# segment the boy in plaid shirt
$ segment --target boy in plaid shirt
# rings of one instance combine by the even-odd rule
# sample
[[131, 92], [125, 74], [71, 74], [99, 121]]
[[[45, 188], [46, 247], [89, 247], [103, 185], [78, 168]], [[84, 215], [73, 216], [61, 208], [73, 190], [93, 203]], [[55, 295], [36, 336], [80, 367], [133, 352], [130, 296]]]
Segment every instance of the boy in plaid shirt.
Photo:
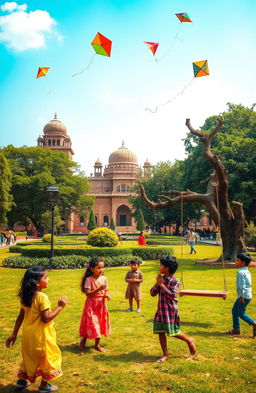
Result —
[[176, 271], [178, 267], [178, 264], [175, 257], [167, 256], [160, 259], [160, 272], [156, 279], [156, 284], [151, 288], [150, 292], [151, 296], [159, 295], [158, 306], [157, 312], [155, 314], [153, 330], [154, 334], [159, 334], [159, 341], [163, 352], [163, 356], [157, 360], [158, 363], [162, 363], [169, 359], [169, 355], [167, 347], [167, 343], [166, 334], [186, 342], [189, 348], [191, 356], [195, 355], [196, 349], [194, 339], [187, 336], [183, 333], [180, 332], [180, 319], [177, 304], [177, 295], [179, 291], [179, 282], [173, 275]]

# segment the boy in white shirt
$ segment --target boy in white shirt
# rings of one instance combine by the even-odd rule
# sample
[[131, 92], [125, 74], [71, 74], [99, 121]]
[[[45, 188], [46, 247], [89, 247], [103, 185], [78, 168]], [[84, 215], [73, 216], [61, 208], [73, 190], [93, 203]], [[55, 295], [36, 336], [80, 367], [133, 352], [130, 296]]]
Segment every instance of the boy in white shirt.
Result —
[[256, 321], [247, 314], [246, 315], [246, 310], [247, 306], [251, 301], [252, 297], [251, 278], [251, 274], [248, 269], [248, 267], [252, 259], [251, 255], [244, 253], [237, 254], [236, 267], [238, 267], [236, 282], [237, 298], [232, 309], [233, 323], [233, 329], [229, 330], [226, 334], [233, 335], [240, 335], [240, 318], [253, 327], [253, 338], [256, 337]]

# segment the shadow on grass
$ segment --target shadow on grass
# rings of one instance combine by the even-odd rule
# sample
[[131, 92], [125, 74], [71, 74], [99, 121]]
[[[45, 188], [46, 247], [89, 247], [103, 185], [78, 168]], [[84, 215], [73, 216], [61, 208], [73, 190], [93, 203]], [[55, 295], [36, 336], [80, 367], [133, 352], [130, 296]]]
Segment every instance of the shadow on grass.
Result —
[[211, 336], [214, 337], [224, 337], [224, 336], [228, 337], [225, 332], [221, 331], [207, 331], [209, 330], [202, 331], [190, 330], [192, 331], [187, 331], [186, 334], [193, 337], [193, 336], [195, 337], [197, 336], [206, 337], [206, 338]]
[[[15, 379], [14, 384], [8, 384], [4, 386], [3, 384], [0, 384], [0, 393], [10, 393], [17, 392], [16, 388], [15, 390], [15, 385], [16, 381]], [[28, 391], [28, 389], [24, 389], [23, 392], [38, 392], [38, 387], [35, 386], [35, 387], [31, 389], [31, 386]]]
[[121, 354], [111, 355], [106, 354], [106, 356], [98, 355], [94, 356], [95, 360], [108, 363], [112, 361], [127, 363], [131, 362], [132, 363], [155, 363], [159, 356], [155, 355], [147, 355], [143, 353], [136, 351], [132, 351], [134, 352], [125, 353]]

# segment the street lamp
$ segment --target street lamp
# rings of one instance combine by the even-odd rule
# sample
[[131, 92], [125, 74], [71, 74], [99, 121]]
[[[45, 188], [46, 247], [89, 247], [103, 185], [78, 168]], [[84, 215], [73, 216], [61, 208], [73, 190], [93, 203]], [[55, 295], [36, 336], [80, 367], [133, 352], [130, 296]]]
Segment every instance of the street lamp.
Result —
[[56, 205], [57, 205], [59, 193], [59, 189], [54, 184], [47, 189], [48, 196], [48, 200], [51, 208], [52, 217], [51, 238], [51, 244], [50, 263], [50, 267], [53, 267], [54, 261], [54, 210]]
[[158, 211], [154, 210], [154, 218], [155, 230], [155, 234], [157, 231], [157, 212]]

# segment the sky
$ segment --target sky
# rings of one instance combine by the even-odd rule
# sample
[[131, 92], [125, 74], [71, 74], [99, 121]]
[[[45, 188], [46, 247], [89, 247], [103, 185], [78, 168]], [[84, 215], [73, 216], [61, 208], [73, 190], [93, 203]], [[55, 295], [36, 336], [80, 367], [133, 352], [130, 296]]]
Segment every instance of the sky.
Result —
[[[98, 158], [106, 165], [110, 154], [125, 142], [125, 146], [137, 154], [139, 166], [147, 159], [153, 164], [162, 161], [174, 161], [185, 157], [183, 140], [187, 133], [185, 121], [189, 117], [194, 128], [202, 126], [207, 117], [226, 111], [228, 102], [250, 106], [256, 102], [256, 49], [256, 0], [168, 0], [80, 0], [64, 2], [60, 0], [30, 0], [15, 2], [0, 1], [0, 146], [35, 146], [45, 124], [52, 120], [55, 113], [67, 127], [75, 154], [74, 159], [88, 176], [92, 171], [94, 163]], [[98, 31], [112, 41], [111, 57], [95, 55], [91, 42]], [[192, 62], [208, 59], [210, 75], [193, 79]], [[193, 23], [180, 23], [174, 13], [187, 12]], [[143, 41], [160, 43], [155, 58]], [[45, 78], [36, 79], [38, 67], [51, 67]], [[76, 76], [71, 76], [86, 68], [84, 72]]]

